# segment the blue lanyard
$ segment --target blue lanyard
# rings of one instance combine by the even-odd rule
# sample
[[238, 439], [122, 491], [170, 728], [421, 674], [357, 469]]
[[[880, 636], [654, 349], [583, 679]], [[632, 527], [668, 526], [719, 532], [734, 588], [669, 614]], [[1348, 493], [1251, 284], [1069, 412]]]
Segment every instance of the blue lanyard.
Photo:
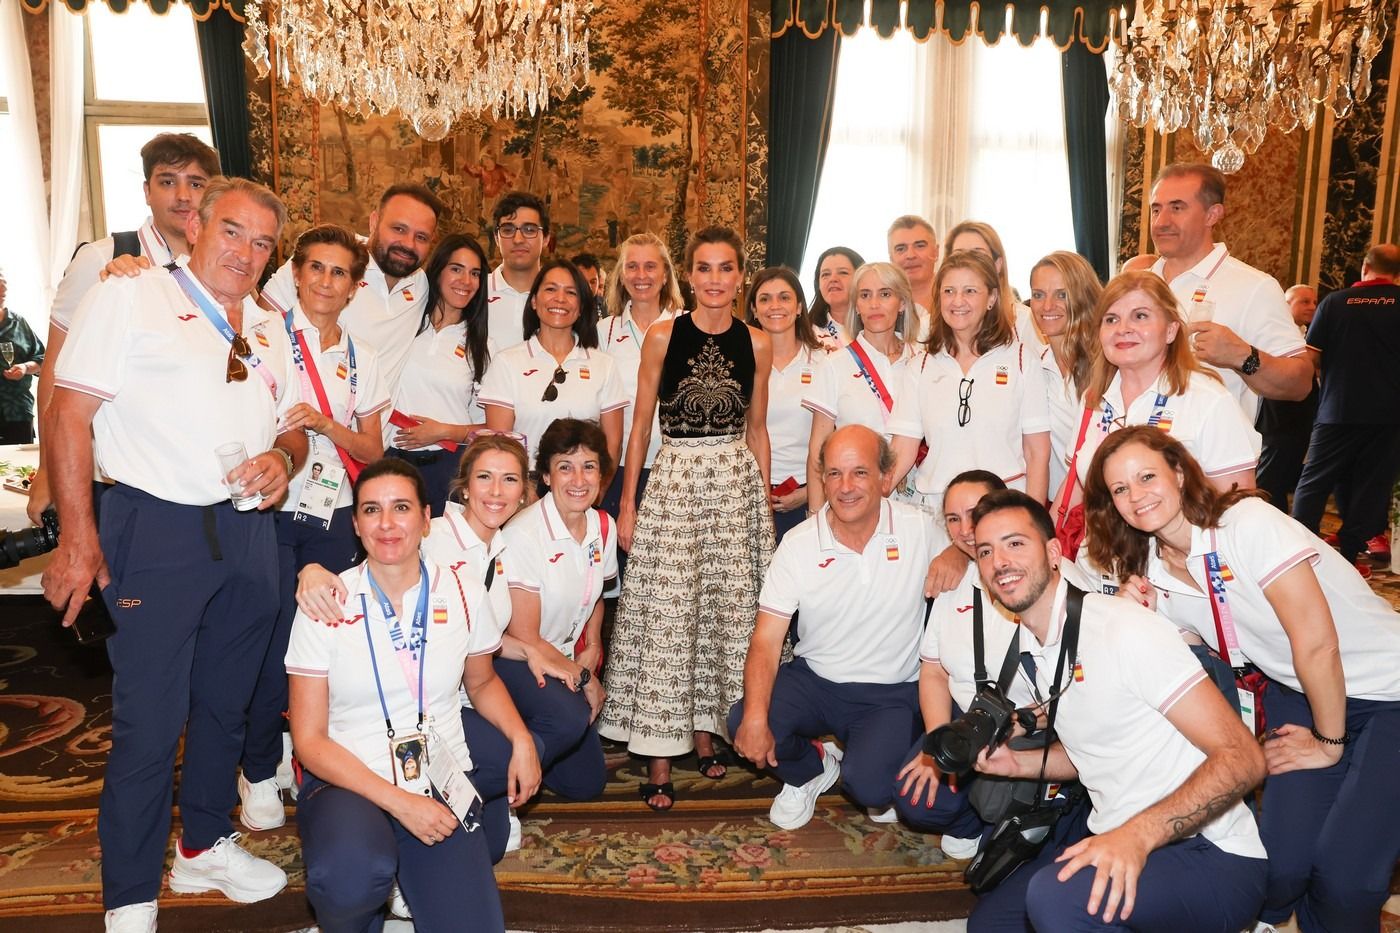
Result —
[[[391, 640], [396, 651], [409, 649], [418, 663], [417, 712], [417, 729], [421, 732], [424, 722], [424, 670], [426, 666], [426, 624], [429, 582], [425, 564], [420, 560], [420, 591], [411, 626], [410, 641], [405, 645], [397, 614], [366, 566], [365, 573], [373, 593], [390, 628]], [[382, 685], [370, 630], [371, 625], [364, 594], [360, 594], [367, 643], [378, 694], [385, 720], [387, 735], [391, 740], [395, 734]]]
[[[1155, 397], [1153, 409], [1146, 424], [1152, 426], [1157, 426], [1161, 420], [1166, 405], [1169, 399], [1167, 395], [1158, 392]], [[1103, 408], [1100, 423], [1100, 431], [1105, 434], [1111, 433], [1114, 419], [1114, 409], [1105, 397], [1101, 403]]]
[[[224, 316], [215, 309], [207, 297], [191, 282], [187, 271], [183, 268], [173, 264], [169, 270], [172, 276], [189, 298], [230, 345], [234, 342], [236, 334]], [[251, 351], [243, 358], [250, 367], [257, 369], [263, 365], [260, 359]]]

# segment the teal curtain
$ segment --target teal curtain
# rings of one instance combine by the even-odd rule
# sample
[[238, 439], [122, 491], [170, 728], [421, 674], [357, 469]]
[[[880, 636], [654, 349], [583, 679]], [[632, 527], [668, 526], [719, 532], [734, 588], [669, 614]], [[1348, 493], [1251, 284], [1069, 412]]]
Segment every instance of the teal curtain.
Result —
[[1105, 120], [1109, 103], [1109, 93], [1104, 60], [1101, 54], [1092, 52], [1077, 42], [1062, 53], [1063, 79], [1063, 104], [1073, 224], [1077, 251], [1089, 261], [1102, 280], [1107, 280], [1110, 268]]
[[246, 61], [242, 47], [245, 25], [231, 16], [220, 14], [196, 23], [199, 47], [202, 61], [205, 91], [215, 149], [219, 152], [224, 175], [251, 178], [252, 165], [245, 65]]
[[808, 38], [799, 30], [790, 30], [784, 35], [771, 40], [769, 157], [769, 195], [767, 263], [800, 269], [813, 217], [823, 161], [830, 134], [832, 105], [839, 48], [839, 31], [826, 29], [817, 38]]
[[[939, 0], [871, 0], [868, 21], [863, 0], [772, 0], [772, 27], [774, 36], [784, 35], [790, 28], [814, 37], [831, 26], [851, 36], [863, 25], [870, 25], [886, 38], [903, 25], [920, 41], [939, 30], [956, 42], [962, 42], [973, 29], [972, 0], [942, 0], [941, 25], [938, 20]], [[1028, 45], [1043, 34], [1061, 48], [1080, 41], [1101, 52], [1109, 40], [1110, 14], [1118, 10], [1124, 0], [978, 0], [979, 12], [976, 33], [989, 44], [996, 44], [1006, 33], [1006, 9], [1011, 8], [1010, 34], [1022, 45]], [[1047, 21], [1043, 33], [1041, 27], [1042, 7]], [[1126, 0], [1130, 16], [1133, 9], [1133, 0]]]

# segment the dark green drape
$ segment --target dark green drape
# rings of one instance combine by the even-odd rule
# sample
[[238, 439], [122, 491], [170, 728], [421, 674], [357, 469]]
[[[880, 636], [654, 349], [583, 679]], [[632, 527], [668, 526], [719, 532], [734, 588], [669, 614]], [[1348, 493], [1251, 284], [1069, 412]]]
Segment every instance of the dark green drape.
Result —
[[1077, 251], [1090, 262], [1102, 280], [1107, 280], [1110, 268], [1105, 119], [1110, 99], [1103, 57], [1076, 43], [1062, 53], [1063, 75], [1063, 103], [1073, 225]]
[[224, 175], [251, 178], [252, 163], [244, 53], [242, 49], [244, 25], [227, 15], [217, 15], [196, 23], [203, 70], [205, 92], [214, 144], [219, 154]]
[[829, 138], [839, 44], [838, 30], [826, 30], [816, 39], [809, 39], [798, 30], [792, 30], [771, 41], [769, 157], [769, 202], [767, 248], [767, 263], [800, 269], [811, 226], [822, 166]]
[[[1012, 9], [1010, 32], [1021, 45], [1030, 45], [1039, 35], [1051, 38], [1060, 49], [1074, 42], [1086, 42], [1091, 48], [1102, 51], [1108, 42], [1111, 16], [1124, 0], [978, 0], [979, 12], [975, 31], [973, 27], [972, 0], [942, 0], [941, 24], [937, 14], [940, 0], [871, 0], [868, 20], [863, 0], [772, 0], [772, 30], [779, 37], [792, 27], [812, 37], [833, 26], [850, 37], [863, 25], [869, 25], [887, 38], [904, 25], [920, 42], [936, 31], [943, 31], [953, 42], [961, 42], [973, 30], [991, 45], [996, 43], [1007, 33], [1006, 9]], [[1042, 31], [1042, 7], [1047, 21]], [[1134, 5], [1128, 0], [1130, 15]]]

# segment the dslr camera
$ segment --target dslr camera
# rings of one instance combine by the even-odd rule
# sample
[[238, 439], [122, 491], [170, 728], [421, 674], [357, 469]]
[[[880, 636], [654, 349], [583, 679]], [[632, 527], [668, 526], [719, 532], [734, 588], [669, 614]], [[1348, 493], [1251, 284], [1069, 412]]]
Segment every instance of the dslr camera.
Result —
[[983, 683], [965, 714], [930, 732], [924, 739], [923, 749], [945, 774], [961, 774], [972, 771], [983, 748], [990, 753], [1007, 741], [1018, 720], [1028, 735], [1036, 731], [1036, 717], [1030, 710], [1018, 709], [996, 683]]
[[43, 512], [41, 525], [16, 531], [0, 531], [0, 570], [13, 568], [26, 559], [44, 554], [57, 548], [59, 541], [59, 528], [56, 510], [51, 506]]

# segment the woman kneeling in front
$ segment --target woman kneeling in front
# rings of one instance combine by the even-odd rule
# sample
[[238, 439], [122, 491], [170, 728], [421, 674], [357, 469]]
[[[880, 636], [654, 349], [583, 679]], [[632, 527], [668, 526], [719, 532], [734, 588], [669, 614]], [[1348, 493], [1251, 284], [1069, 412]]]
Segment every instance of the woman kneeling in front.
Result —
[[[503, 690], [490, 661], [501, 637], [481, 582], [424, 561], [419, 548], [430, 524], [424, 487], [417, 469], [402, 461], [384, 459], [363, 470], [355, 487], [353, 522], [368, 558], [341, 575], [349, 594], [348, 621], [330, 627], [298, 611], [285, 661], [290, 681], [290, 722], [301, 769], [298, 820], [307, 874], [307, 894], [322, 933], [378, 931], [383, 924], [382, 910], [396, 876], [419, 931], [504, 931], [504, 923], [484, 833], [476, 831], [481, 803], [469, 781], [473, 768], [459, 713], [458, 686], [499, 712], [495, 725], [508, 735], [522, 734], [525, 728], [511, 703], [490, 702]], [[531, 794], [540, 781], [537, 761], [527, 780]]]

